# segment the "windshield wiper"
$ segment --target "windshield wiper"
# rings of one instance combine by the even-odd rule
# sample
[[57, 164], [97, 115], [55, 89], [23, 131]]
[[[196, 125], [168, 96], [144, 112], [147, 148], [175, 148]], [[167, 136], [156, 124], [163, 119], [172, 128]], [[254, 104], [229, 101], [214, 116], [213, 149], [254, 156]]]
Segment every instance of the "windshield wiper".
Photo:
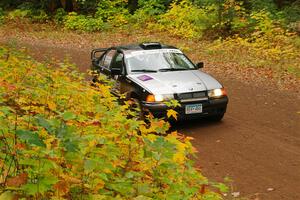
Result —
[[131, 72], [150, 72], [154, 73], [158, 71], [154, 70], [142, 69], [139, 69], [135, 70], [131, 70]]
[[181, 68], [164, 68], [157, 70], [160, 71], [178, 71], [185, 70], [189, 70], [191, 69]]

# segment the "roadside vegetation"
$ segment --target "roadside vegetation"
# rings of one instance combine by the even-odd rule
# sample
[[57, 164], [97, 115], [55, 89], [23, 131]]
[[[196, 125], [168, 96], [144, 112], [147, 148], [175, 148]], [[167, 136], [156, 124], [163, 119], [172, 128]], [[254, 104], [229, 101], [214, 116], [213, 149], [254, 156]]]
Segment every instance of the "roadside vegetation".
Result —
[[143, 0], [104, 0], [80, 1], [64, 0], [50, 1], [33, 1], [2, 1], [0, 13], [0, 23], [22, 20], [26, 19], [34, 23], [53, 23], [67, 29], [82, 32], [109, 31], [115, 29], [131, 32], [136, 29], [157, 32], [167, 32], [175, 37], [196, 41], [210, 41], [205, 47], [207, 54], [226, 62], [234, 62], [240, 66], [269, 68], [281, 74], [288, 73], [300, 78], [300, 52], [300, 0], [270, 0], [266, 1], [252, 0], [207, 0], [203, 1], [193, 0], [162, 1], [156, 0], [147, 1]]
[[174, 132], [168, 132], [169, 124], [162, 120], [149, 118], [149, 124], [135, 119], [135, 111], [131, 109], [128, 101], [120, 105], [115, 97], [110, 94], [109, 86], [100, 84], [96, 86], [91, 86], [84, 80], [83, 75], [76, 71], [75, 66], [67, 63], [38, 63], [25, 54], [9, 48], [1, 47], [0, 52], [0, 185], [0, 199], [10, 200], [18, 198], [41, 199], [222, 199], [222, 193], [227, 193], [227, 187], [219, 183], [211, 183], [195, 168], [191, 159], [195, 152], [190, 142], [191, 138], [186, 137]]

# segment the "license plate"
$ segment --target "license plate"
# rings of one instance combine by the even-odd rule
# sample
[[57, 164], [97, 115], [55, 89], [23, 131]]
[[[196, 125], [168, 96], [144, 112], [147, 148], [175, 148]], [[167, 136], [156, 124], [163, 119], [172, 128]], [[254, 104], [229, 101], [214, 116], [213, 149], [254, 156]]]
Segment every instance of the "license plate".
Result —
[[202, 104], [192, 104], [190, 105], [186, 105], [185, 109], [185, 113], [188, 114], [202, 113]]

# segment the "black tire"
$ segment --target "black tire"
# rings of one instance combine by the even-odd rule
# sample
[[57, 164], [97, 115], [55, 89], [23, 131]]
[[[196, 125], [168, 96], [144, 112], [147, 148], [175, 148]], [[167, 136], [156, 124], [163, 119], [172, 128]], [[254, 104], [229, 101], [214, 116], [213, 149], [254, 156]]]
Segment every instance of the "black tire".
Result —
[[211, 116], [208, 117], [209, 120], [214, 122], [218, 122], [222, 120], [224, 116], [224, 113], [220, 114], [219, 114]]

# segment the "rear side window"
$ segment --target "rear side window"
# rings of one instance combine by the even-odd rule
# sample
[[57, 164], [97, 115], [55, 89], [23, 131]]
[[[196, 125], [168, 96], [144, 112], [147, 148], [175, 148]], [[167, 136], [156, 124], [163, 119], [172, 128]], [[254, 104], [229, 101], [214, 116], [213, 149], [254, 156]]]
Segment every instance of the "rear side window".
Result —
[[117, 50], [111, 50], [105, 54], [103, 58], [103, 59], [100, 64], [102, 64], [100, 65], [106, 68], [109, 69], [109, 67], [112, 61], [112, 59], [116, 51]]
[[110, 68], [118, 68], [122, 69], [123, 65], [123, 55], [122, 53], [118, 53], [115, 58], [111, 65], [110, 64]]

